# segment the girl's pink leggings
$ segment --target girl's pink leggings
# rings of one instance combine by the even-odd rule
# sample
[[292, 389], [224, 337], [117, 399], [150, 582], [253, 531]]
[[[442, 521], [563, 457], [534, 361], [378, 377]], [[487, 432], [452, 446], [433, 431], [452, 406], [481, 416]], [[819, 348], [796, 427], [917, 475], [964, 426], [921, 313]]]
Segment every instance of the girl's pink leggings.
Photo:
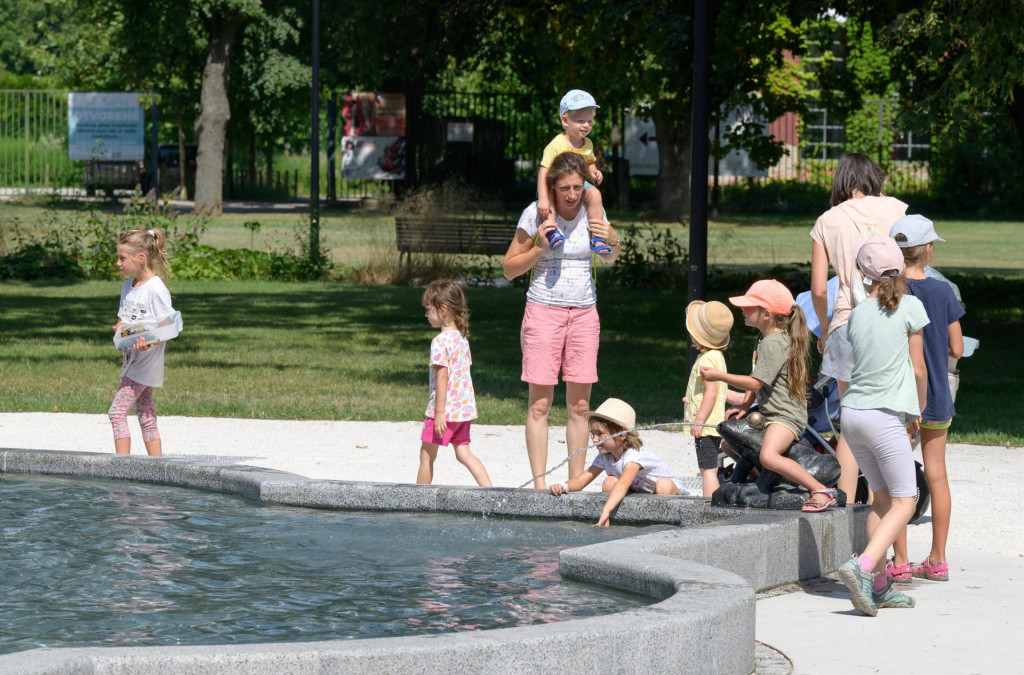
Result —
[[113, 429], [114, 439], [130, 438], [130, 432], [127, 423], [127, 416], [134, 404], [142, 431], [143, 440], [147, 442], [159, 439], [152, 387], [139, 384], [123, 376], [110, 408], [108, 414]]

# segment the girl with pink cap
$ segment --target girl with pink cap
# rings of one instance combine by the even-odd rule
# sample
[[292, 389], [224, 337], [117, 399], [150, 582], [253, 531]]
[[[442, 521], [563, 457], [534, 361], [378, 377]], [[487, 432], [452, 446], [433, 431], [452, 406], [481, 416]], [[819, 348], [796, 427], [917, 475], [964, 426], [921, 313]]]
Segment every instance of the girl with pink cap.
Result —
[[727, 373], [711, 368], [701, 368], [701, 374], [706, 382], [720, 381], [746, 391], [744, 398], [739, 406], [728, 411], [726, 417], [742, 418], [756, 401], [767, 424], [759, 457], [763, 467], [810, 491], [810, 498], [802, 505], [803, 512], [819, 512], [837, 504], [837, 488], [828, 488], [817, 480], [801, 465], [783, 454], [804, 432], [807, 418], [806, 385], [809, 338], [805, 317], [790, 291], [777, 280], [759, 280], [752, 285], [745, 295], [729, 298], [730, 303], [742, 309], [745, 325], [758, 329], [761, 335], [755, 350], [753, 372], [748, 376]]
[[874, 495], [867, 521], [868, 544], [861, 555], [850, 560], [839, 568], [839, 578], [850, 591], [852, 605], [861, 612], [873, 617], [881, 607], [913, 608], [915, 601], [894, 588], [884, 569], [887, 552], [914, 513], [917, 487], [913, 455], [905, 424], [909, 423], [913, 432], [927, 399], [927, 379], [922, 330], [930, 321], [921, 300], [907, 293], [904, 257], [894, 240], [877, 234], [862, 242], [855, 257], [868, 297], [852, 310], [846, 331], [854, 354], [850, 386], [842, 402], [842, 429], [850, 448]]

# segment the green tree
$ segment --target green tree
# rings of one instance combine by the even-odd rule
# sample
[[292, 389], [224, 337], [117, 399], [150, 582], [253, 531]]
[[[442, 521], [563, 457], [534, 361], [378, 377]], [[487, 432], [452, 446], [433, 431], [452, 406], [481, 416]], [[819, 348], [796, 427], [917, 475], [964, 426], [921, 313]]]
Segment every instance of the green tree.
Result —
[[31, 78], [42, 74], [45, 68], [41, 61], [45, 59], [45, 53], [50, 43], [49, 36], [53, 28], [64, 24], [63, 15], [57, 2], [53, 0], [5, 0], [0, 6], [0, 73]]
[[[244, 25], [237, 58], [232, 63], [232, 79], [243, 84], [234, 89], [232, 96], [232, 121], [229, 134], [232, 143], [246, 144], [250, 170], [254, 175], [256, 154], [264, 153], [268, 183], [273, 172], [273, 155], [287, 145], [304, 146], [309, 138], [309, 89], [311, 85], [311, 67], [305, 62], [309, 57], [302, 51], [301, 31], [306, 23], [294, 3], [288, 0], [264, 1], [264, 15]], [[306, 58], [299, 58], [300, 51]]]
[[195, 202], [197, 212], [218, 215], [222, 210], [224, 154], [227, 124], [231, 114], [229, 95], [229, 74], [236, 35], [245, 23], [264, 19], [266, 14], [259, 0], [63, 0], [61, 5], [76, 21], [65, 21], [52, 36], [55, 46], [49, 54], [51, 68], [65, 84], [72, 87], [104, 90], [133, 89], [149, 92], [165, 92], [181, 126], [190, 113], [195, 112], [194, 133], [198, 146]]
[[896, 137], [894, 106], [884, 99], [896, 98], [897, 92], [891, 61], [891, 49], [877, 40], [877, 32], [870, 22], [856, 17], [838, 18], [834, 16], [827, 16], [806, 22], [803, 28], [806, 54], [804, 76], [808, 85], [807, 94], [810, 103], [828, 110], [830, 118], [845, 121], [845, 151], [862, 153], [875, 158], [886, 170], [891, 161], [889, 150]]
[[[511, 54], [541, 82], [536, 91], [553, 97], [574, 86], [592, 91], [604, 105], [648, 109], [655, 125], [659, 148], [658, 211], [663, 217], [680, 218], [689, 212], [693, 39], [693, 2], [682, 0], [581, 0], [574, 2], [543, 2], [519, 0], [505, 4], [493, 14], [499, 29], [491, 31], [516, 50]], [[715, 115], [742, 106], [751, 113], [745, 122], [731, 130], [724, 141], [731, 147], [743, 147], [763, 166], [781, 158], [782, 146], [769, 137], [763, 121], [774, 119], [784, 112], [802, 109], [803, 95], [796, 67], [785, 59], [784, 52], [799, 53], [802, 43], [799, 23], [822, 12], [828, 3], [794, 0], [726, 0], [710, 3], [712, 34], [711, 108]]]
[[889, 25], [882, 37], [892, 51], [892, 62], [898, 65], [903, 117], [916, 127], [929, 127], [938, 135], [963, 136], [990, 115], [1007, 116], [1012, 122], [1019, 151], [1018, 175], [1024, 175], [1024, 30], [1024, 3], [1017, 0], [890, 0], [863, 8], [851, 2], [850, 12], [863, 12], [881, 25]]
[[200, 33], [205, 39], [205, 61], [202, 72], [199, 113], [195, 123], [195, 135], [198, 147], [195, 204], [196, 211], [203, 214], [220, 215], [223, 203], [223, 176], [227, 125], [231, 115], [229, 93], [229, 77], [232, 54], [239, 27], [246, 22], [259, 19], [265, 15], [259, 0], [190, 0], [189, 4], [198, 22]]

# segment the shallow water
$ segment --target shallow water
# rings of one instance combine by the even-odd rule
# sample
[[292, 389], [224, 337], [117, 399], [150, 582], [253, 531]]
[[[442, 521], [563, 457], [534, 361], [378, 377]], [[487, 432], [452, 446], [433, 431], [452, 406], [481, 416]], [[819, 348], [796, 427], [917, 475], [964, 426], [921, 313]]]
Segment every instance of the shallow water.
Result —
[[224, 494], [127, 482], [3, 474], [0, 487], [0, 654], [38, 647], [119, 645], [126, 646], [296, 641], [381, 637], [515, 626], [558, 621], [631, 609], [654, 601], [606, 588], [562, 580], [557, 572], [559, 550], [665, 528], [594, 528], [585, 523], [518, 520], [451, 515], [357, 513], [270, 506]]

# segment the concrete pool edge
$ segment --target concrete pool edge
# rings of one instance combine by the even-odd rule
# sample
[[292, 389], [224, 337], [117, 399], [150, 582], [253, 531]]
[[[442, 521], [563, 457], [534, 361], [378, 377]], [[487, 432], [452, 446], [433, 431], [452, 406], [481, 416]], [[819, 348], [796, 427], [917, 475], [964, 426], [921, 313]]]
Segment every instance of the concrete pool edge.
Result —
[[[322, 642], [170, 647], [121, 647], [34, 649], [0, 657], [0, 671], [35, 673], [118, 673], [148, 671], [175, 673], [270, 673], [344, 669], [354, 673], [390, 670], [470, 671], [551, 669], [578, 672], [609, 669], [609, 653], [631, 668], [669, 668], [686, 672], [750, 673], [754, 666], [754, 592], [831, 572], [864, 542], [864, 509], [841, 509], [806, 517], [792, 512], [754, 512], [706, 507], [703, 500], [633, 496], [616, 513], [616, 522], [665, 522], [688, 527], [563, 551], [560, 568], [565, 577], [619, 587], [665, 599], [644, 609], [553, 624], [439, 635]], [[323, 508], [452, 512], [595, 520], [604, 501], [604, 495], [580, 493], [558, 499], [540, 491], [325, 481], [207, 458], [152, 458], [76, 452], [0, 449], [0, 472], [124, 479], [232, 493], [268, 503]]]

